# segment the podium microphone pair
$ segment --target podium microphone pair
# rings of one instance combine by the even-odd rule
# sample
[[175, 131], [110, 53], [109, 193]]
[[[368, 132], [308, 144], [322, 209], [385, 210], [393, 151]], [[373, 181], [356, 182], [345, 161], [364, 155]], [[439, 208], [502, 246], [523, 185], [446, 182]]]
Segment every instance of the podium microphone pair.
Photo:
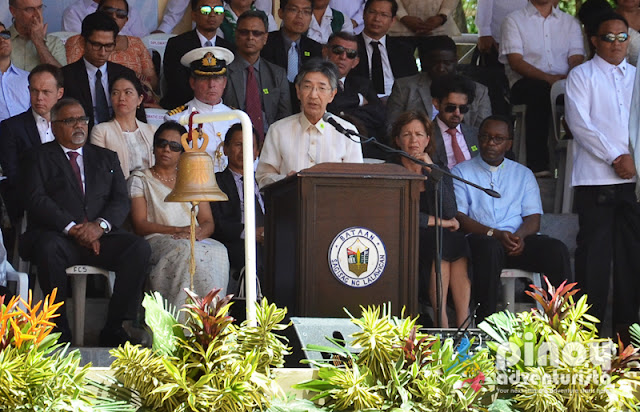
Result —
[[[500, 198], [501, 196], [498, 192], [491, 189], [482, 187], [472, 182], [468, 181], [450, 173], [449, 171], [442, 169], [436, 165], [426, 163], [416, 158], [401, 150], [396, 149], [379, 142], [373, 137], [367, 137], [355, 131], [346, 129], [335, 119], [333, 114], [327, 112], [321, 117], [325, 122], [333, 126], [337, 131], [356, 143], [372, 143], [389, 153], [397, 154], [411, 160], [416, 163], [430, 168], [438, 173], [438, 175], [446, 175], [478, 189], [495, 198]], [[357, 141], [351, 137], [356, 136], [361, 140]]]

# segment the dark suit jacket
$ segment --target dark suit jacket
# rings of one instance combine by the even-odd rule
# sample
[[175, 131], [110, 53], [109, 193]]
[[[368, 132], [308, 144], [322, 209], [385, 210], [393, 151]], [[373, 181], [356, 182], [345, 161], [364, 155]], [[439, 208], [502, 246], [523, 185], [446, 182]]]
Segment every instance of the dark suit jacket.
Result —
[[[386, 36], [386, 46], [391, 67], [394, 78], [396, 79], [417, 74], [418, 72], [413, 50], [407, 43], [397, 38]], [[358, 65], [352, 70], [350, 74], [362, 76], [370, 79], [369, 62], [365, 41], [361, 33], [357, 36], [358, 42], [358, 50], [360, 61]]]
[[9, 215], [12, 221], [19, 217], [23, 211], [20, 205], [17, 190], [17, 186], [19, 163], [23, 154], [30, 149], [41, 144], [40, 138], [31, 107], [28, 110], [22, 113], [4, 120], [0, 124], [0, 165], [2, 166], [3, 174], [7, 179], [3, 186], [2, 195], [8, 210]]
[[[259, 80], [262, 103], [262, 109], [265, 114], [266, 125], [270, 125], [277, 121], [292, 114], [289, 84], [286, 75], [286, 70], [264, 59], [260, 59], [259, 64]], [[243, 59], [238, 55], [235, 60], [227, 67], [228, 71], [228, 79], [223, 98], [224, 103], [228, 106], [245, 110], [246, 84], [245, 85], [244, 64]]]
[[[471, 158], [475, 157], [479, 154], [478, 131], [475, 127], [462, 123], [461, 124], [461, 131], [464, 136]], [[437, 120], [434, 119], [433, 130], [433, 138], [435, 139], [436, 147], [436, 152], [432, 159], [435, 164], [441, 164], [446, 165], [448, 164], [446, 151], [442, 135], [437, 123]]]
[[116, 153], [90, 144], [84, 145], [83, 154], [86, 193], [83, 195], [71, 168], [68, 158], [58, 143], [53, 141], [34, 148], [27, 153], [21, 165], [23, 203], [27, 211], [28, 227], [21, 240], [21, 255], [27, 259], [31, 254], [33, 242], [45, 231], [54, 231], [60, 233], [71, 222], [82, 223], [85, 218], [89, 221], [95, 221], [99, 216], [109, 221], [114, 229], [121, 225], [129, 212], [130, 206], [126, 185]]
[[[162, 106], [169, 110], [186, 103], [194, 97], [193, 92], [189, 84], [190, 71], [188, 68], [181, 65], [180, 60], [184, 54], [194, 49], [202, 47], [195, 29], [169, 39], [165, 51], [163, 62], [163, 68], [165, 79], [167, 79], [167, 92], [162, 101]], [[235, 46], [224, 39], [216, 36], [215, 45], [235, 52]]]
[[[71, 97], [77, 99], [83, 107], [86, 114], [90, 118], [89, 129], [90, 131], [94, 124], [94, 118], [93, 103], [90, 90], [89, 81], [84, 60], [82, 58], [77, 61], [63, 67], [62, 72], [64, 76], [64, 97]], [[130, 75], [137, 76], [131, 69], [117, 63], [107, 62], [107, 73], [109, 81], [119, 75], [128, 72]], [[136, 113], [136, 117], [141, 121], [146, 122], [146, 117], [144, 109], [141, 104]], [[109, 96], [109, 91], [105, 90], [107, 97]]]

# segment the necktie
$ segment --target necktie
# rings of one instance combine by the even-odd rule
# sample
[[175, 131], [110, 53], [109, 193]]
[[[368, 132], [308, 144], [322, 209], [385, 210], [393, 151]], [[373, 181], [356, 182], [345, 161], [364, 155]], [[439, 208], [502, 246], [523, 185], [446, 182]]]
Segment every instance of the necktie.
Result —
[[248, 71], [247, 76], [245, 103], [245, 109], [258, 133], [261, 143], [263, 140], [264, 126], [262, 118], [262, 109], [261, 105], [258, 85], [253, 66], [249, 65], [247, 68]]
[[211, 47], [213, 46], [211, 42], [212, 41], [207, 40], [204, 45], [206, 47]]
[[70, 164], [73, 172], [79, 185], [79, 187], [83, 195], [84, 195], [84, 189], [83, 187], [81, 174], [79, 166], [77, 162], [77, 158], [80, 154], [74, 151], [68, 151], [67, 154], [69, 158]]
[[383, 71], [382, 66], [382, 60], [380, 51], [379, 46], [379, 42], [375, 41], [371, 41], [370, 43], [373, 49], [371, 61], [371, 79], [376, 90], [376, 93], [381, 94], [385, 94], [385, 88]]
[[456, 137], [457, 133], [456, 129], [448, 129], [447, 132], [451, 137], [451, 140], [452, 148], [456, 164], [460, 163], [466, 160], [464, 155], [457, 141]]
[[298, 73], [299, 58], [298, 53], [296, 47], [296, 42], [292, 42], [288, 52], [287, 78], [289, 82], [293, 83]]
[[343, 92], [344, 92], [344, 82], [341, 80], [338, 81], [339, 85], [339, 90]]
[[96, 73], [95, 87], [96, 107], [96, 115], [97, 117], [95, 123], [96, 124], [108, 121], [110, 117], [109, 112], [108, 104], [106, 94], [102, 84], [102, 73], [100, 69]]

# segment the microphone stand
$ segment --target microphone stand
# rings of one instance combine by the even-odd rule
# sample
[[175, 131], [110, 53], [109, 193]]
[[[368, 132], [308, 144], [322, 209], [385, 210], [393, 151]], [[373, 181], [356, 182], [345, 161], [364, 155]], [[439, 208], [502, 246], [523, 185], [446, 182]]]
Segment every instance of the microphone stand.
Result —
[[[368, 143], [372, 143], [387, 153], [396, 154], [408, 159], [417, 164], [429, 168], [428, 175], [435, 183], [435, 230], [436, 252], [435, 257], [436, 293], [436, 311], [437, 323], [441, 328], [440, 322], [444, 308], [442, 306], [442, 275], [441, 270], [442, 252], [441, 248], [442, 224], [440, 217], [440, 212], [442, 208], [442, 200], [440, 194], [441, 188], [440, 183], [443, 176], [448, 176], [484, 192], [493, 197], [498, 198], [502, 197], [499, 193], [491, 189], [486, 188], [455, 175], [448, 171], [441, 168], [434, 164], [427, 163], [410, 155], [403, 150], [395, 149], [378, 141], [375, 137], [367, 137], [357, 132], [344, 128], [341, 124], [336, 121], [330, 113], [325, 113], [323, 120], [330, 124], [338, 131], [354, 142], [362, 144]], [[359, 142], [352, 138], [357, 136]]]

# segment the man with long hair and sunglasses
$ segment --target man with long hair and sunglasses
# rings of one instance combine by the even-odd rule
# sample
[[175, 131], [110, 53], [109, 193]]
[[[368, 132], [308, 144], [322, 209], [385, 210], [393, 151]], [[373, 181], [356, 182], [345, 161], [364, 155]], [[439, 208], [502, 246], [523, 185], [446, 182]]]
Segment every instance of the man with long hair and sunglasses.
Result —
[[567, 122], [574, 138], [574, 157], [572, 180], [575, 192], [574, 200], [579, 217], [579, 228], [575, 258], [576, 279], [581, 292], [589, 295], [590, 313], [604, 322], [608, 297], [611, 263], [613, 259], [613, 319], [614, 331], [628, 337], [628, 327], [638, 321], [640, 283], [637, 275], [640, 271], [640, 262], [637, 252], [640, 248], [640, 206], [635, 197], [636, 168], [629, 148], [630, 110], [638, 111], [638, 106], [631, 103], [636, 69], [626, 61], [628, 42], [628, 24], [622, 16], [610, 11], [604, 13], [585, 28], [596, 52], [595, 56], [570, 72], [567, 81], [565, 102]]
[[130, 8], [128, 2], [124, 0], [124, 8], [110, 7], [102, 7], [103, 0], [78, 0], [66, 8], [63, 13], [62, 20], [62, 29], [66, 31], [79, 33], [81, 29], [82, 22], [86, 16], [99, 10], [100, 9], [118, 19], [127, 19], [127, 20], [119, 34], [127, 36], [143, 37], [149, 34], [149, 30], [145, 26], [139, 12], [134, 8]]
[[227, 40], [216, 35], [218, 29], [222, 23], [224, 16], [223, 0], [191, 0], [191, 14], [192, 20], [195, 24], [195, 29], [176, 36], [168, 40], [164, 55], [163, 64], [164, 75], [167, 80], [167, 91], [160, 104], [167, 109], [171, 109], [184, 104], [195, 97], [188, 81], [191, 74], [188, 67], [184, 67], [180, 61], [186, 53], [197, 48], [217, 46], [235, 51], [235, 46]]

